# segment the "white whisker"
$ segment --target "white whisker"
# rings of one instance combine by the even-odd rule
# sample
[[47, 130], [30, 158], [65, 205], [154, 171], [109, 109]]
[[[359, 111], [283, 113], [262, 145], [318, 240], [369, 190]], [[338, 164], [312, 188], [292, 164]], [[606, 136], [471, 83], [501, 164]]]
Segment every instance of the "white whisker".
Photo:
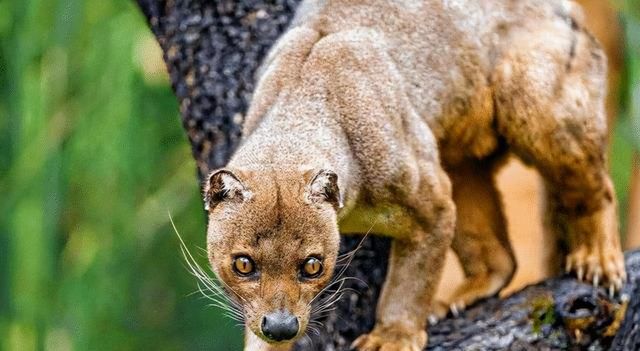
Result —
[[[375, 221], [370, 227], [354, 249], [339, 256], [336, 260], [336, 267], [341, 267], [334, 276], [331, 282], [326, 286], [312, 298], [308, 305], [311, 306], [309, 329], [312, 330], [325, 327], [318, 319], [326, 316], [337, 307], [337, 304], [344, 295], [348, 292], [353, 292], [358, 293], [358, 291], [352, 288], [345, 288], [344, 285], [348, 280], [355, 280], [367, 285], [367, 283], [356, 277], [343, 277], [355, 257], [358, 250], [362, 247], [365, 240], [377, 222]], [[316, 300], [321, 296], [325, 296], [317, 302]]]
[[219, 283], [223, 284], [229, 291], [233, 292], [237, 298], [245, 300], [230, 287], [221, 280], [212, 278], [197, 262], [187, 247], [184, 241], [178, 231], [172, 218], [169, 212], [170, 223], [180, 242], [180, 248], [183, 258], [187, 265], [187, 269], [198, 281], [197, 285], [198, 289], [197, 292], [201, 294], [203, 298], [210, 300], [209, 306], [221, 309], [227, 317], [243, 324], [244, 320], [244, 316], [242, 312], [242, 308], [238, 302], [230, 298], [224, 289]]

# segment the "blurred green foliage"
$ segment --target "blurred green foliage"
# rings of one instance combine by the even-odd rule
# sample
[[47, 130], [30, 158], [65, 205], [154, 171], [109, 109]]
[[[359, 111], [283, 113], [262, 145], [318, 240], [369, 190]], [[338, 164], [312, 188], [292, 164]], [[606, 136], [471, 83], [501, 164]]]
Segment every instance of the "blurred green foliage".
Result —
[[640, 167], [638, 154], [640, 153], [640, 3], [636, 0], [614, 0], [613, 2], [621, 9], [621, 18], [624, 24], [625, 46], [625, 69], [623, 73], [622, 82], [621, 106], [619, 115], [614, 126], [610, 154], [612, 178], [616, 186], [616, 190], [620, 207], [621, 227], [621, 233], [626, 234], [627, 207], [629, 200], [630, 176], [632, 167], [635, 161], [636, 167]]
[[626, 18], [627, 54], [628, 71], [627, 78], [628, 97], [626, 107], [626, 111], [630, 124], [631, 139], [634, 144], [634, 149], [640, 152], [640, 2], [632, 0], [627, 0], [628, 6], [626, 9]]
[[[170, 211], [182, 235], [191, 247], [204, 247], [204, 215], [188, 143], [180, 125], [176, 100], [170, 89], [157, 46], [136, 6], [129, 0], [100, 1], [78, 0], [0, 0], [0, 209], [0, 348], [4, 350], [240, 350], [240, 330], [196, 294], [196, 280], [188, 274], [167, 216]], [[626, 200], [632, 145], [640, 146], [640, 16], [625, 16], [629, 45], [624, 108], [614, 137], [612, 169], [623, 208]], [[636, 0], [626, 0], [626, 12], [638, 14], [630, 5]]]
[[[176, 99], [170, 88], [158, 47], [133, 1], [44, 0], [0, 1], [0, 236], [0, 350], [239, 350], [241, 330], [196, 294], [196, 280], [186, 271], [176, 236], [169, 224], [169, 211], [191, 249], [205, 246], [205, 226], [195, 167], [179, 117]], [[205, 254], [200, 261], [206, 266]]]

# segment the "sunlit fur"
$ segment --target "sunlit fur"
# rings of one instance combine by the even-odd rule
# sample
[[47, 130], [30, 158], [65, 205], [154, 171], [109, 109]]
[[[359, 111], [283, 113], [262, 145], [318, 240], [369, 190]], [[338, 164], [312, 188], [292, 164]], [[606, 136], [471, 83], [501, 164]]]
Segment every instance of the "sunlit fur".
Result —
[[[214, 272], [242, 308], [247, 329], [247, 348], [286, 349], [287, 345], [266, 344], [259, 325], [264, 314], [283, 308], [299, 317], [301, 337], [314, 310], [309, 304], [330, 281], [338, 255], [339, 229], [346, 232], [365, 232], [374, 220], [373, 232], [393, 238], [387, 275], [378, 303], [375, 329], [355, 339], [354, 347], [365, 350], [421, 350], [427, 343], [426, 322], [449, 246], [456, 252], [468, 279], [454, 295], [453, 304], [464, 305], [497, 293], [511, 279], [515, 265], [493, 176], [509, 151], [538, 169], [546, 182], [547, 227], [554, 238], [568, 239], [567, 270], [594, 282], [620, 289], [626, 277], [619, 243], [614, 189], [607, 173], [606, 128], [604, 109], [606, 59], [596, 40], [584, 29], [579, 8], [569, 0], [425, 0], [421, 1], [357, 0], [303, 1], [288, 31], [277, 41], [257, 74], [257, 83], [245, 120], [241, 144], [225, 168], [213, 172], [205, 182], [205, 204], [209, 214], [207, 248]], [[299, 280], [298, 267], [310, 254], [324, 258], [325, 273], [316, 279]], [[234, 256], [251, 255], [261, 273], [254, 279], [241, 278], [230, 269]], [[331, 297], [324, 307], [334, 306]]]

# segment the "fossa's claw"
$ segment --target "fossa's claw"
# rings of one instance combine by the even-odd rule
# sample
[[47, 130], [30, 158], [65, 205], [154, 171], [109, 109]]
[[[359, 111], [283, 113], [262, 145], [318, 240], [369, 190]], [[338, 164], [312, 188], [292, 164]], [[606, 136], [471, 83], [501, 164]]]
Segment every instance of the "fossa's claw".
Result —
[[429, 326], [430, 325], [435, 325], [439, 322], [439, 318], [434, 314], [429, 314], [428, 319]]
[[450, 309], [453, 316], [457, 318], [458, 316], [459, 318], [459, 312], [457, 307], [454, 302], [452, 305], [451, 303]]
[[465, 306], [465, 305], [463, 301], [457, 301], [459, 302], [455, 302], [450, 305], [450, 310], [453, 316], [457, 318], [457, 316], [458, 318], [463, 310], [464, 312]]

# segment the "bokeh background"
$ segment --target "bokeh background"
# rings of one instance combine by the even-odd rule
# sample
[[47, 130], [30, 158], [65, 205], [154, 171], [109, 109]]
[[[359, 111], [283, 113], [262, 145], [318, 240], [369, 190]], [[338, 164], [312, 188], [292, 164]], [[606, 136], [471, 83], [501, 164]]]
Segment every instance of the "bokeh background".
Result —
[[[196, 280], [188, 273], [179, 250], [179, 242], [169, 220], [169, 212], [186, 243], [204, 266], [205, 224], [194, 163], [180, 122], [177, 103], [171, 90], [160, 51], [136, 5], [130, 0], [97, 1], [83, 0], [1, 0], [0, 5], [0, 350], [240, 350], [242, 332], [216, 308], [210, 306], [197, 292]], [[624, 229], [628, 219], [626, 214], [634, 150], [640, 150], [640, 8], [636, 0], [621, 0], [614, 4], [620, 9], [626, 35], [625, 65], [622, 73], [620, 108], [613, 131], [612, 171], [618, 192]]]

